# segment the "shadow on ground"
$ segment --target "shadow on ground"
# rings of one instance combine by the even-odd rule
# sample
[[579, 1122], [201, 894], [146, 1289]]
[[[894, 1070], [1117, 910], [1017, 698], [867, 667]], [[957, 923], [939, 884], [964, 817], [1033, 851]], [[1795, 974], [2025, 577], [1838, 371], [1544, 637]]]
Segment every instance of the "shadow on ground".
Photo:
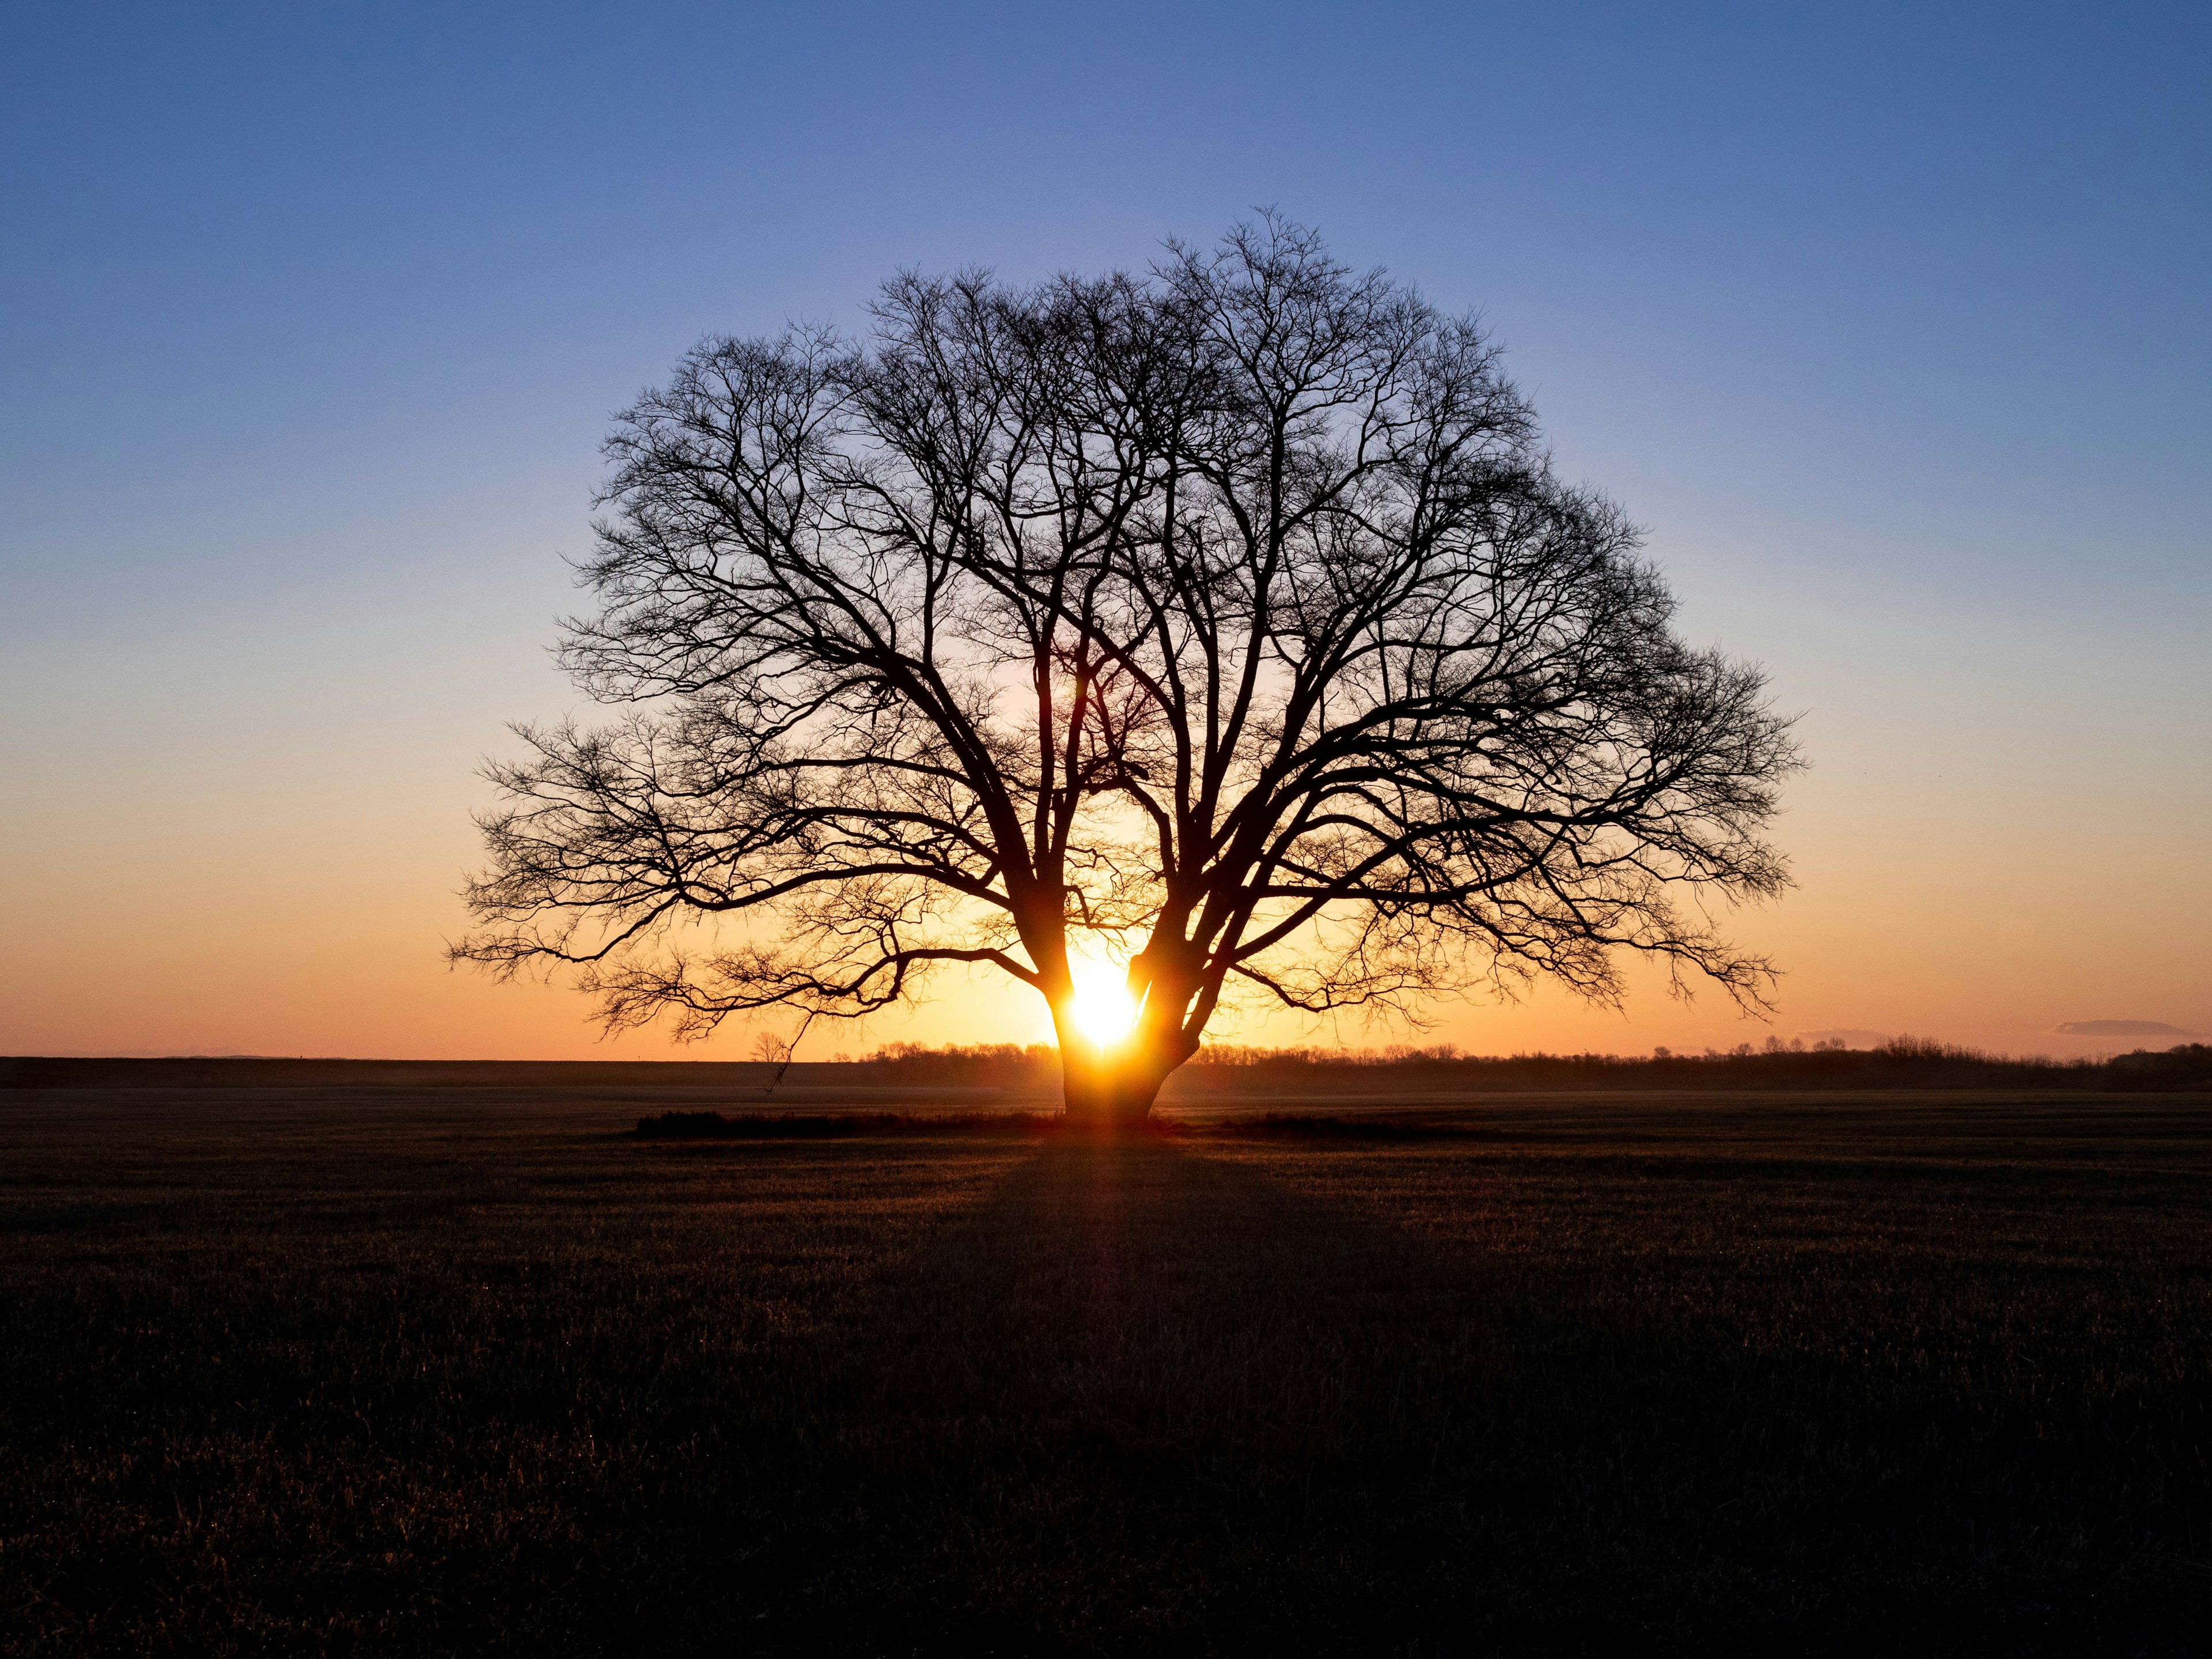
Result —
[[[2204, 1472], [2164, 1469], [2139, 1449], [2186, 1441], [2177, 1401], [2103, 1397], [2085, 1414], [2063, 1379], [2023, 1401], [1966, 1374], [1977, 1363], [1784, 1352], [1720, 1308], [1685, 1307], [1695, 1275], [1564, 1270], [1474, 1219], [1457, 1237], [1397, 1224], [1358, 1191], [1332, 1198], [1326, 1152], [1297, 1168], [1144, 1142], [1046, 1146], [943, 1230], [860, 1309], [829, 1418], [821, 1482], [732, 1578], [761, 1635], [781, 1644], [880, 1649], [952, 1642], [1013, 1651], [1203, 1648], [1429, 1651], [1495, 1643], [1514, 1649], [1702, 1644], [1724, 1633], [1799, 1648], [1922, 1640], [1962, 1650], [2191, 1650], [2206, 1581], [2171, 1552], [2203, 1513]], [[1830, 1309], [1846, 1334], [1856, 1310]]]
[[47, 1653], [1509, 1651], [1650, 1648], [2191, 1653], [2211, 1612], [2212, 1129], [2203, 1109], [1888, 1102], [1715, 1109], [1626, 1102], [1483, 1113], [1484, 1132], [1385, 1143], [1231, 1133], [1103, 1144], [982, 1138], [649, 1145], [613, 1135], [623, 1113], [522, 1100], [114, 1097], [9, 1105], [0, 1208], [0, 1649]]

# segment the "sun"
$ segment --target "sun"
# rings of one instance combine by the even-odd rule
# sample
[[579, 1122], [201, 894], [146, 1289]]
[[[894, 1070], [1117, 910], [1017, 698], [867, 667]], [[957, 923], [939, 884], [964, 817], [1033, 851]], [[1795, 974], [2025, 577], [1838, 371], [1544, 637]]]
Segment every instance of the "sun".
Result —
[[1089, 1041], [1102, 1049], [1112, 1048], [1127, 1035], [1134, 1024], [1136, 1010], [1127, 990], [1124, 973], [1108, 963], [1076, 961], [1070, 964], [1074, 984], [1071, 1013], [1074, 1024]]

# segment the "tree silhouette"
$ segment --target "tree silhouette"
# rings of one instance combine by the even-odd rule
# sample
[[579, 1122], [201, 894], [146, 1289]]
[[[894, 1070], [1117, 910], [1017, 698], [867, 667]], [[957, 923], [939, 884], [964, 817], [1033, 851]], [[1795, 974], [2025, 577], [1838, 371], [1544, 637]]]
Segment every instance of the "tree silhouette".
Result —
[[[708, 338], [617, 420], [586, 582], [600, 608], [567, 624], [562, 659], [592, 696], [631, 710], [603, 729], [519, 727], [527, 757], [489, 770], [506, 804], [482, 819], [491, 864], [465, 891], [480, 926], [453, 954], [503, 972], [571, 966], [612, 1029], [672, 1013], [680, 1036], [771, 1006], [850, 1017], [891, 1005], [939, 963], [988, 963], [1039, 991], [1053, 1010], [1070, 1111], [1139, 1116], [1236, 988], [1301, 1010], [1418, 1006], [1437, 992], [1542, 976], [1612, 1000], [1624, 948], [1759, 1005], [1772, 969], [1716, 935], [1704, 901], [1773, 895], [1787, 878], [1762, 831], [1795, 755], [1755, 670], [1674, 637], [1669, 595], [1618, 507], [1553, 476], [1529, 410], [1474, 319], [1442, 315], [1402, 284], [1334, 263], [1314, 233], [1270, 216], [1203, 250], [1173, 242], [1151, 271], [1010, 288], [981, 273], [890, 281], [862, 342], [805, 327], [773, 340]], [[1128, 1039], [1102, 1052], [1071, 1024], [1071, 940], [1091, 939], [1125, 960], [1139, 1019]]]

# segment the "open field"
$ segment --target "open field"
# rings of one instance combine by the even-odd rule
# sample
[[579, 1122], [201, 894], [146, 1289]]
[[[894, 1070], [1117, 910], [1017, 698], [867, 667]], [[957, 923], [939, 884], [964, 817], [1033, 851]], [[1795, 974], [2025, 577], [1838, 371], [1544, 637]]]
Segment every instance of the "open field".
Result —
[[1233, 1101], [1183, 1112], [1179, 1133], [1120, 1146], [990, 1133], [657, 1144], [621, 1135], [644, 1113], [715, 1105], [701, 1090], [508, 1078], [154, 1087], [150, 1069], [0, 1091], [0, 1641], [8, 1652], [1152, 1651], [1702, 1647], [1729, 1636], [1786, 1650], [1942, 1645], [1960, 1651], [2203, 1652], [2212, 1608], [2212, 1097], [1979, 1093], [1499, 1097], [1424, 1107], [1397, 1139], [1255, 1130]]

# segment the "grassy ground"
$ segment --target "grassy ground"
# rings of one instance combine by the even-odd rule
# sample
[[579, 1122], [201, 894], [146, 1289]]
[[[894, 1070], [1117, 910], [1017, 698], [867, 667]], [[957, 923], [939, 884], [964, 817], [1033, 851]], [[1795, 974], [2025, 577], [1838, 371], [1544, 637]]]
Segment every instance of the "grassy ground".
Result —
[[1520, 1100], [1437, 1116], [1425, 1139], [1251, 1133], [1216, 1117], [1179, 1136], [1117, 1146], [982, 1136], [656, 1144], [619, 1138], [650, 1102], [391, 1088], [352, 1093], [28, 1090], [0, 1096], [0, 1643], [7, 1652], [826, 1651], [1534, 1650], [1665, 1646], [2204, 1652], [2212, 1577], [2212, 1101], [1938, 1097]]

